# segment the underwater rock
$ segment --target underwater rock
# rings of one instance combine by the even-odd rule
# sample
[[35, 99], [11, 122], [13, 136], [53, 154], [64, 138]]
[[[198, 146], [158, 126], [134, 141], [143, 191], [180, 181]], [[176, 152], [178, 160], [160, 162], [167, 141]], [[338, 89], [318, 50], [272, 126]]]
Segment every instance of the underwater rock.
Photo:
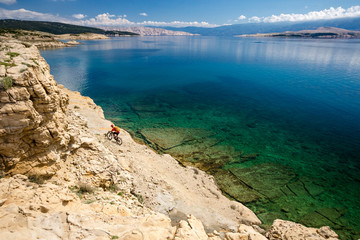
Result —
[[342, 221], [338, 220], [346, 213], [346, 209], [330, 208], [321, 208], [302, 217], [303, 218], [299, 221], [305, 225], [319, 227], [324, 225], [324, 222], [326, 222], [326, 225], [332, 226], [336, 229], [341, 229], [344, 227], [338, 224]]
[[[283, 190], [284, 192], [291, 193], [288, 195], [301, 196], [306, 196], [314, 198], [324, 192], [324, 188], [323, 187], [319, 185], [314, 183], [309, 177], [300, 177], [299, 179], [286, 185], [286, 186]], [[316, 181], [319, 182], [320, 180]]]
[[332, 226], [333, 224], [334, 223], [316, 211], [310, 213], [305, 215], [301, 218], [299, 222], [304, 225], [307, 226], [320, 227], [324, 225], [328, 225]]
[[319, 185], [319, 183], [324, 182], [323, 184], [325, 185], [325, 182], [320, 180], [321, 179], [316, 179], [316, 181], [315, 181], [308, 177], [304, 177], [300, 178], [301, 181], [304, 185], [309, 194], [313, 197], [317, 196], [321, 194], [325, 191], [323, 186]]
[[324, 216], [329, 219], [333, 221], [335, 221], [346, 213], [346, 211], [345, 209], [333, 208], [321, 208], [323, 209], [318, 209], [317, 212], [323, 216]]
[[255, 165], [251, 167], [239, 169], [240, 168], [233, 168], [229, 169], [233, 174], [247, 185], [254, 189], [258, 192], [266, 196], [267, 198], [272, 199], [278, 198], [284, 195], [280, 188], [287, 184], [296, 177], [295, 171], [289, 167], [278, 164], [270, 163], [264, 163], [262, 164]]
[[286, 185], [290, 191], [292, 193], [296, 196], [308, 196], [309, 194], [309, 193], [305, 187], [305, 185], [300, 180], [296, 180], [298, 181], [292, 182]]
[[214, 172], [212, 172], [212, 174], [215, 178], [217, 183], [220, 187], [225, 193], [238, 201], [242, 203], [247, 203], [256, 201], [260, 199], [261, 195], [252, 189], [247, 186], [243, 183], [235, 176], [230, 172], [225, 170], [224, 170], [219, 169]]
[[199, 139], [211, 136], [214, 134], [210, 131], [203, 129], [193, 128], [195, 129], [183, 128], [146, 128], [141, 130], [140, 129], [140, 134], [148, 141], [157, 145], [160, 149], [165, 150], [184, 144], [190, 141], [194, 141], [195, 139]]
[[173, 107], [172, 107], [168, 104], [164, 102], [162, 102], [157, 99], [152, 98], [148, 98], [146, 99], [142, 99], [127, 103], [130, 110], [140, 118], [150, 118], [162, 116], [170, 116], [170, 112]]
[[[271, 212], [267, 211], [267, 210], [262, 209], [259, 211], [254, 212], [256, 213], [256, 214], [263, 223], [265, 223], [265, 224], [261, 225], [265, 228], [271, 227], [269, 226], [272, 224], [266, 224], [266, 223], [270, 223], [274, 221], [276, 219], [284, 219], [286, 215], [280, 212]], [[261, 211], [263, 210], [263, 212]]]
[[230, 162], [239, 155], [232, 146], [224, 145], [216, 145], [219, 141], [215, 139], [210, 138], [203, 141], [195, 140], [197, 141], [193, 144], [190, 143], [173, 148], [165, 152], [170, 154], [180, 161], [184, 164], [194, 166], [203, 170], [208, 171], [212, 169], [218, 169], [222, 167], [226, 163]]

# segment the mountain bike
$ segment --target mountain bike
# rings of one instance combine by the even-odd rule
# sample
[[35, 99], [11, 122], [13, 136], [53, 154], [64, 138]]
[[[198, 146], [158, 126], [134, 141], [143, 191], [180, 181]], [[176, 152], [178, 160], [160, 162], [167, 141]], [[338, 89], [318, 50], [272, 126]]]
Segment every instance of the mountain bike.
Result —
[[109, 131], [105, 134], [106, 136], [109, 140], [110, 140], [114, 139], [117, 144], [120, 145], [122, 144], [122, 139], [116, 135], [115, 134], [114, 132], [110, 131]]

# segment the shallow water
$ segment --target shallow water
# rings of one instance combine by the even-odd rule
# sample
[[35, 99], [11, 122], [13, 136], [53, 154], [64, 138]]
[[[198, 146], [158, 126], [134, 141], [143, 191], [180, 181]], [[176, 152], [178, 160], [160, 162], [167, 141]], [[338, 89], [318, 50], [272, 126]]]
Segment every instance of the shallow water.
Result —
[[214, 175], [225, 194], [244, 203], [253, 210], [266, 225], [270, 225], [274, 219], [279, 218], [300, 222], [308, 226], [317, 226], [329, 225], [339, 233], [343, 239], [356, 239], [360, 237], [360, 178], [358, 174], [360, 167], [360, 40], [311, 40], [253, 39], [206, 37], [135, 37], [98, 41], [87, 41], [85, 45], [64, 49], [42, 51], [56, 80], [68, 88], [89, 96], [104, 109], [106, 117], [121, 127], [133, 132], [135, 136], [159, 151], [169, 153], [185, 164], [196, 166]]

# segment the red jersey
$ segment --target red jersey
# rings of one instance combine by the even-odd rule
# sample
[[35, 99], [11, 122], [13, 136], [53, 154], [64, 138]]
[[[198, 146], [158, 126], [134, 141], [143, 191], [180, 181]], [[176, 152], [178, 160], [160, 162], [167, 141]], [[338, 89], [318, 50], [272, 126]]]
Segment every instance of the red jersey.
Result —
[[115, 126], [114, 129], [113, 127], [111, 131], [118, 133], [119, 133], [120, 129], [119, 127]]

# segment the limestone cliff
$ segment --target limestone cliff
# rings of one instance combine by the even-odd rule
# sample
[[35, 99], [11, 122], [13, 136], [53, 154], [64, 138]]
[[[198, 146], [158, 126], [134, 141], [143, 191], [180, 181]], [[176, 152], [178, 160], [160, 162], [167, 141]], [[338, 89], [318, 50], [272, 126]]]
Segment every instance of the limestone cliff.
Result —
[[67, 122], [65, 119], [65, 112], [68, 101], [68, 97], [58, 88], [56, 83], [50, 74], [48, 65], [42, 57], [36, 47], [27, 47], [22, 44], [11, 42], [1, 44], [2, 50], [0, 56], [1, 65], [0, 78], [5, 78], [12, 82], [12, 87], [6, 90], [2, 88], [0, 94], [0, 169], [11, 175], [19, 173], [23, 174], [49, 176], [54, 175], [59, 168], [59, 162], [62, 154], [66, 151], [70, 142], [70, 137], [67, 131]]

